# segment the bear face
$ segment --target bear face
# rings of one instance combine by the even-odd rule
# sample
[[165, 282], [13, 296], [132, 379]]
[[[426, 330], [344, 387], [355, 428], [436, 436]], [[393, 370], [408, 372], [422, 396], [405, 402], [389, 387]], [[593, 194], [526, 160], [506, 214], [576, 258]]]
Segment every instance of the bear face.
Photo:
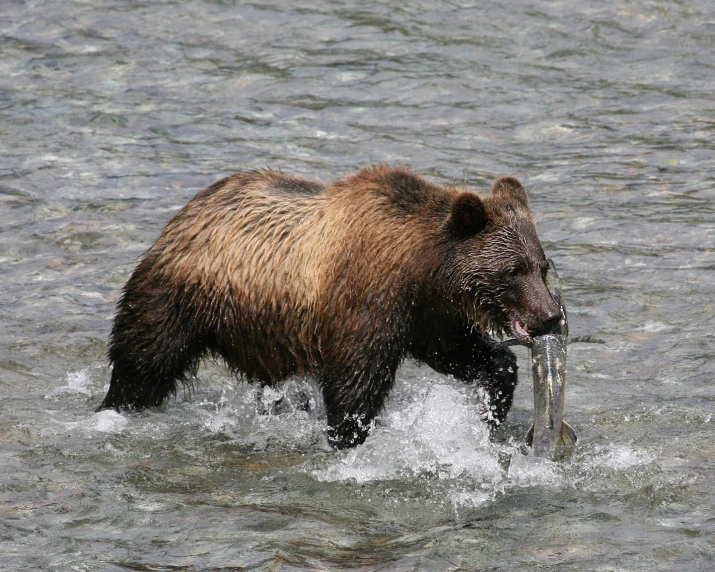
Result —
[[560, 310], [554, 302], [543, 281], [549, 266], [537, 235], [533, 215], [529, 209], [526, 191], [518, 180], [512, 177], [504, 177], [497, 180], [492, 187], [492, 196], [483, 199], [471, 192], [461, 192], [451, 201], [449, 223], [452, 236], [452, 250], [446, 265], [452, 287], [464, 293], [463, 303], [469, 304], [470, 299], [475, 306], [474, 314], [483, 332], [490, 331], [500, 335], [512, 333], [522, 344], [530, 345], [532, 335], [546, 331], [555, 322], [562, 318]]

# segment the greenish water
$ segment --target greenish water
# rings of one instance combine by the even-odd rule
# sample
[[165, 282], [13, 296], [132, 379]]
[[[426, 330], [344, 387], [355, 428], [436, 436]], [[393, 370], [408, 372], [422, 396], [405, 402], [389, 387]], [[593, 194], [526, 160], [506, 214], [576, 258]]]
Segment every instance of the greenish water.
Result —
[[[0, 12], [0, 451], [0, 570], [515, 570], [606, 571], [711, 570], [715, 567], [715, 333], [715, 68], [715, 12], [709, 2], [426, 2], [5, 1]], [[571, 332], [604, 338], [608, 344], [570, 346], [566, 417], [581, 439], [575, 451], [560, 464], [535, 460], [518, 452], [533, 415], [527, 353], [518, 349], [522, 370], [515, 406], [505, 427], [491, 438], [476, 418], [475, 395], [456, 381], [407, 363], [377, 428], [363, 446], [343, 453], [328, 449], [320, 398], [311, 380], [293, 379], [277, 395], [237, 384], [218, 363], [202, 368], [196, 393], [142, 414], [93, 413], [107, 388], [106, 342], [120, 288], [170, 216], [202, 188], [233, 171], [270, 167], [326, 182], [373, 161], [407, 164], [438, 182], [462, 181], [482, 191], [499, 175], [515, 174], [527, 185], [546, 252], [556, 260], [566, 292]], [[307, 390], [317, 405], [309, 414], [292, 405]]]

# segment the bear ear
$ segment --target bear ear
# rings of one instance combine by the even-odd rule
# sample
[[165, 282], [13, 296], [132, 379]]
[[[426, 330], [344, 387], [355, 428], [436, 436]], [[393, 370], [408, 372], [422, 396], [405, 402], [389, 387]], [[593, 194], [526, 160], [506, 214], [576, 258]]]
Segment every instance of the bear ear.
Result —
[[528, 208], [528, 198], [524, 188], [518, 179], [509, 176], [498, 178], [492, 185], [492, 194], [495, 196], [514, 201]]
[[477, 194], [465, 191], [460, 193], [452, 200], [450, 208], [450, 221], [457, 233], [466, 236], [476, 234], [483, 230], [488, 221], [488, 216], [483, 202]]

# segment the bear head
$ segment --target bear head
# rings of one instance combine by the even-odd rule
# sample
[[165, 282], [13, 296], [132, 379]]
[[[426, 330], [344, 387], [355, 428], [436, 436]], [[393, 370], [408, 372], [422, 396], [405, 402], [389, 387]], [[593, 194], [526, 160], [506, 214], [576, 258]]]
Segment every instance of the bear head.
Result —
[[502, 177], [493, 183], [491, 196], [482, 197], [469, 191], [459, 192], [451, 201], [448, 225], [450, 249], [447, 264], [451, 295], [467, 306], [468, 314], [482, 329], [500, 335], [512, 333], [521, 343], [529, 345], [533, 336], [545, 333], [563, 318], [560, 309], [553, 300], [544, 282], [548, 266], [545, 255], [536, 232], [534, 218], [529, 208], [526, 191], [518, 180], [512, 177]]

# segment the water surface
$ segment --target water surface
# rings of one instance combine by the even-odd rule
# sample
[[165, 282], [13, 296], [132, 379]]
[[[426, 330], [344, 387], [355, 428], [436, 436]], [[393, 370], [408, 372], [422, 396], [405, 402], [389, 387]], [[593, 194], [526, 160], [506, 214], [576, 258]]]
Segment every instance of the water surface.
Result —
[[[0, 13], [0, 119], [0, 551], [4, 570], [553, 570], [594, 571], [712, 570], [715, 566], [714, 475], [715, 187], [714, 14], [709, 2], [515, 2], [453, 2], [7, 1]], [[527, 186], [545, 248], [558, 266], [566, 291], [572, 334], [604, 337], [606, 345], [571, 345], [566, 417], [581, 439], [575, 451], [558, 465], [522, 455], [519, 446], [533, 415], [527, 353], [518, 349], [523, 375], [507, 425], [491, 437], [476, 417], [476, 395], [462, 384], [407, 362], [379, 426], [363, 446], [339, 454], [327, 448], [321, 400], [311, 379], [294, 379], [274, 394], [236, 383], [218, 363], [201, 369], [197, 389], [154, 411], [138, 414], [94, 413], [107, 388], [106, 343], [117, 298], [134, 265], [172, 214], [203, 187], [234, 171], [269, 167], [328, 182], [366, 163], [407, 164], [437, 182], [463, 182], [483, 192], [497, 175], [516, 174]], [[308, 414], [295, 405], [306, 391], [316, 404]]]

